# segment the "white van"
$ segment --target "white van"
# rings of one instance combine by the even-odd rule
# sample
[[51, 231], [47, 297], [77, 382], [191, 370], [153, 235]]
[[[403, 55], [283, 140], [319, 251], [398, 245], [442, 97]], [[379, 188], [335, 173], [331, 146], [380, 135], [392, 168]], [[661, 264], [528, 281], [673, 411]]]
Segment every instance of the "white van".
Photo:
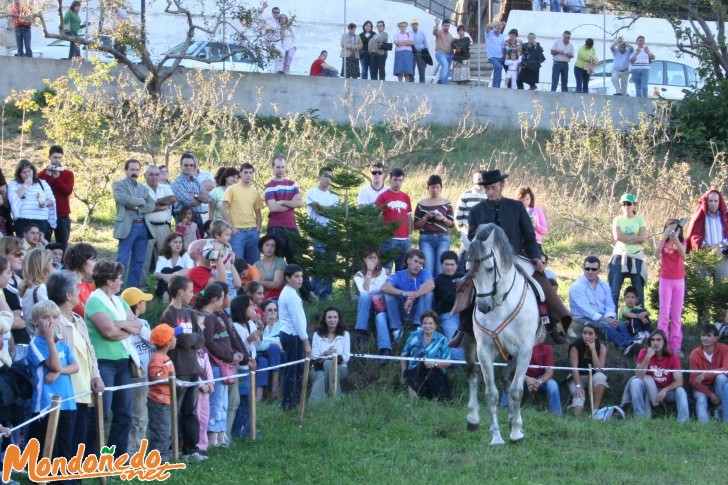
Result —
[[[541, 67], [539, 89], [550, 90], [551, 84], [552, 58], [549, 51], [555, 41], [561, 39], [563, 32], [567, 30], [571, 32], [571, 40], [576, 54], [587, 38], [592, 38], [600, 64], [590, 78], [589, 93], [602, 94], [615, 94], [611, 79], [612, 54], [609, 48], [618, 36], [622, 36], [630, 45], [635, 46], [637, 36], [643, 35], [650, 50], [657, 57], [652, 64], [648, 88], [648, 96], [669, 99], [683, 99], [683, 89], [694, 89], [700, 82], [695, 72], [699, 64], [696, 58], [677, 52], [675, 33], [669, 22], [665, 19], [647, 18], [634, 19], [609, 15], [522, 11], [514, 10], [510, 12], [505, 32], [515, 28], [524, 42], [528, 33], [533, 32], [544, 51], [546, 60]], [[573, 91], [575, 84], [573, 70], [575, 61], [569, 63], [569, 88]], [[635, 96], [635, 89], [630, 77], [628, 95]]]

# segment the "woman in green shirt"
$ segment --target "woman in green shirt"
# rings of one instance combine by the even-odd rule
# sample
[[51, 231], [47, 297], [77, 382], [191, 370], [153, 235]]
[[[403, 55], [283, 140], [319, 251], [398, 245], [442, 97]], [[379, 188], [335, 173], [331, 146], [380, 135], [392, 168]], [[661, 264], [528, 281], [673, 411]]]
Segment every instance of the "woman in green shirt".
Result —
[[644, 301], [644, 295], [643, 291], [647, 277], [647, 267], [644, 260], [643, 245], [647, 238], [647, 230], [644, 218], [636, 214], [636, 197], [632, 194], [626, 193], [619, 199], [622, 207], [622, 215], [613, 218], [612, 229], [613, 236], [616, 241], [608, 268], [607, 278], [611, 289], [613, 299], [617, 308], [622, 285], [625, 278], [629, 277], [638, 294], [638, 304], [642, 305]]
[[[128, 385], [132, 380], [131, 368], [132, 364], [139, 366], [139, 357], [129, 337], [138, 333], [141, 329], [141, 323], [135, 316], [128, 304], [116, 295], [120, 291], [125, 267], [120, 263], [108, 260], [99, 260], [94, 267], [92, 277], [97, 288], [90, 295], [85, 306], [85, 319], [90, 339], [95, 351], [100, 375], [105, 387]], [[127, 452], [129, 431], [131, 426], [132, 389], [123, 389], [113, 392], [105, 391], [103, 396], [104, 416], [108, 417], [113, 410], [113, 417], [109, 434], [109, 445], [116, 445], [116, 457]]]
[[[92, 23], [82, 23], [79, 14], [81, 6], [81, 1], [75, 0], [72, 3], [69, 9], [66, 13], [63, 19], [64, 34], [74, 37], [78, 37], [78, 31], [82, 28], [86, 27]], [[73, 42], [70, 42], [69, 55], [69, 61], [76, 57], [80, 57], [80, 50], [77, 43]]]
[[226, 189], [239, 181], [239, 170], [233, 167], [221, 167], [218, 171], [215, 178], [217, 187], [210, 192], [209, 211], [208, 217], [211, 221], [224, 220], [221, 213], [222, 201]]
[[588, 87], [591, 73], [593, 70], [597, 62], [596, 52], [594, 48], [594, 41], [591, 37], [585, 40], [585, 45], [580, 48], [578, 52], [574, 68], [574, 73], [576, 81], [576, 93], [588, 93]]

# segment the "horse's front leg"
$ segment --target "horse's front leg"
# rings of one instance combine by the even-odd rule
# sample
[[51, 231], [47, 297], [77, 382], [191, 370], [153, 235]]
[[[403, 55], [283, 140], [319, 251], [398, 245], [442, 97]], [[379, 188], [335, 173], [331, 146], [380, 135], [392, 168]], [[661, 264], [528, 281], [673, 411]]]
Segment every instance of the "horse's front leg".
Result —
[[523, 424], [521, 413], [521, 403], [524, 391], [523, 386], [525, 376], [530, 359], [530, 355], [527, 360], [526, 355], [520, 354], [516, 363], [516, 369], [510, 387], [509, 392], [510, 400], [509, 398], [510, 434], [510, 442], [515, 443], [520, 442], [524, 437], [522, 426]]
[[468, 377], [469, 385], [469, 397], [468, 406], [469, 412], [467, 416], [467, 431], [478, 431], [480, 424], [478, 394], [478, 375], [473, 371]]
[[489, 350], [479, 352], [481, 367], [483, 372], [486, 390], [486, 399], [491, 419], [491, 424], [490, 428], [492, 439], [490, 445], [503, 445], [504, 442], [501, 436], [497, 417], [498, 395], [498, 391], [495, 382], [495, 378], [492, 358]]

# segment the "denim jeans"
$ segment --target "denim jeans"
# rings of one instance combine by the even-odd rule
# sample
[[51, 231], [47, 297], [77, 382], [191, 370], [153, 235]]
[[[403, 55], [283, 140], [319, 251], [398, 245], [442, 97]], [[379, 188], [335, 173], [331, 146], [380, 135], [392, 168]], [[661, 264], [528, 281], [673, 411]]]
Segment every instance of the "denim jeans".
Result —
[[119, 240], [119, 244], [116, 261], [124, 265], [127, 274], [126, 287], [139, 287], [140, 283], [142, 270], [147, 250], [148, 232], [145, 222], [132, 223], [129, 235], [125, 238]]
[[[215, 383], [215, 390], [210, 396], [210, 415], [207, 432], [225, 432], [227, 428], [228, 387], [221, 380]], [[213, 378], [221, 378], [221, 373], [220, 368], [216, 365], [212, 365]]]
[[[277, 344], [270, 344], [268, 348], [265, 352], [259, 352], [256, 357], [256, 361], [258, 366], [256, 385], [259, 388], [267, 387], [269, 384], [269, 375], [271, 371], [267, 371], [263, 369], [280, 365], [283, 357], [282, 350]], [[274, 371], [279, 373], [279, 368]]]
[[250, 407], [249, 394], [240, 395], [240, 404], [237, 408], [233, 423], [231, 435], [234, 437], [250, 436], [250, 431], [251, 427], [250, 420]]
[[24, 26], [20, 26], [15, 28], [15, 32], [17, 47], [17, 52], [16, 56], [33, 57], [32, 53], [31, 42], [31, 28]]
[[[444, 335], [449, 339], [453, 338], [460, 325], [460, 314], [450, 315], [450, 312], [446, 312], [439, 314], [441, 328]], [[464, 348], [460, 347], [450, 349], [451, 358], [454, 360], [465, 360]]]
[[425, 254], [425, 261], [424, 266], [433, 276], [437, 276], [440, 272], [440, 258], [443, 253], [450, 249], [450, 244], [451, 242], [449, 234], [420, 234], [419, 243], [420, 250]]
[[385, 72], [387, 56], [386, 54], [382, 55], [376, 55], [372, 54], [370, 61], [370, 76], [371, 80], [379, 80], [384, 81], [386, 76], [386, 72]]
[[387, 261], [383, 266], [392, 271], [393, 262], [396, 270], [401, 270], [406, 269], [404, 258], [405, 254], [411, 249], [411, 242], [409, 238], [407, 239], [391, 239], [383, 244], [380, 248], [380, 252], [384, 258], [385, 253], [396, 248], [400, 251], [392, 260]]
[[[333, 281], [329, 278], [323, 278], [314, 276], [311, 280], [311, 287], [313, 292], [317, 295], [320, 300], [330, 300], [333, 289]], [[335, 259], [335, 254], [327, 253], [328, 250], [327, 245], [317, 241], [313, 241], [313, 245], [316, 259], [320, 261], [325, 259], [330, 260]]]
[[588, 89], [590, 77], [590, 73], [585, 70], [585, 69], [574, 66], [574, 74], [576, 81], [576, 93], [589, 93]]
[[630, 335], [626, 325], [622, 322], [617, 322], [619, 326], [615, 329], [608, 323], [601, 320], [598, 324], [601, 331], [605, 333], [608, 340], [620, 347], [627, 347], [633, 344], [634, 340]]
[[[632, 259], [630, 258], [627, 265], [628, 273], [622, 273], [622, 256], [615, 256], [609, 264], [608, 273], [608, 280], [615, 306], [619, 306], [620, 294], [625, 277], [629, 275], [632, 286], [636, 289], [638, 297], [638, 304], [641, 305], [644, 301], [644, 297], [643, 289], [645, 283], [641, 276], [643, 261]], [[636, 272], [632, 272], [632, 262], [636, 263]]]
[[[712, 386], [710, 385], [706, 386], [721, 398], [721, 405], [724, 422], [728, 420], [728, 376], [722, 374], [717, 376]], [[697, 417], [700, 422], [706, 423], [709, 421], [708, 406], [708, 396], [694, 388], [693, 395], [696, 401], [695, 406]]]
[[550, 11], [553, 12], [561, 12], [562, 10], [561, 1], [559, 0], [550, 0]]
[[368, 52], [360, 52], [360, 61], [361, 79], [368, 79], [369, 75], [371, 60], [371, 54]]
[[55, 241], [58, 243], [63, 245], [64, 253], [65, 251], [69, 240], [71, 225], [70, 216], [66, 216], [57, 218], [57, 227], [53, 230], [55, 237]]
[[[651, 414], [650, 410], [647, 405], [647, 398], [646, 386], [644, 380], [640, 378], [634, 377], [629, 382], [629, 390], [631, 397], [633, 410], [635, 417], [641, 417], [650, 418]], [[674, 390], [666, 393], [664, 402], [672, 402], [676, 403], [677, 409], [677, 422], [682, 423], [687, 422], [689, 418], [689, 408], [688, 404], [687, 393], [683, 387], [679, 387]]]
[[438, 80], [439, 83], [444, 84], [448, 84], [448, 79], [451, 63], [452, 63], [453, 55], [445, 52], [436, 52], [435, 58], [440, 66], [440, 70]]
[[[111, 425], [108, 435], [108, 446], [116, 445], [115, 456], [117, 457], [128, 451], [128, 438], [131, 427], [132, 389], [124, 389], [115, 391], [104, 391], [103, 396], [104, 418], [106, 422], [111, 416]], [[119, 386], [131, 384], [130, 358], [116, 360], [98, 359], [98, 366], [100, 375], [105, 387]]]
[[556, 91], [559, 83], [559, 78], [561, 81], [561, 92], [568, 92], [568, 68], [569, 64], [566, 62], [558, 62], [554, 61], [552, 69], [552, 78], [551, 91], [554, 92]]
[[[546, 394], [548, 403], [549, 412], [557, 416], [562, 416], [562, 406], [559, 386], [555, 379], [550, 379], [538, 387], [538, 392]], [[508, 407], [508, 399], [507, 388], [501, 393], [501, 407]], [[524, 379], [524, 395], [528, 393], [528, 387]]]
[[[80, 57], [80, 49], [79, 44], [75, 43], [76, 42], [71, 41], [69, 47], [69, 55], [68, 59], [71, 60], [77, 57]], [[77, 32], [70, 32], [68, 37], [79, 37]]]
[[[359, 298], [358, 303], [357, 318], [355, 330], [368, 332], [368, 327], [369, 319], [372, 309], [371, 296], [367, 293], [362, 293]], [[386, 312], [377, 312], [374, 317], [377, 336], [378, 349], [391, 349], [391, 344], [387, 322], [387, 317]]]
[[647, 97], [648, 85], [650, 74], [650, 69], [634, 69], [631, 71], [632, 75], [632, 79], [635, 85], [637, 97]]
[[502, 73], [504, 66], [504, 57], [491, 57], [487, 59], [493, 66], [492, 88], [501, 88]]
[[[283, 410], [291, 410], [297, 407], [300, 402], [304, 364], [300, 363], [301, 364], [291, 365], [284, 368], [283, 375], [281, 398], [281, 406]], [[303, 344], [298, 335], [291, 335], [281, 331], [280, 338], [286, 358], [286, 362], [291, 362], [303, 359], [305, 355]]]
[[[389, 328], [395, 331], [399, 331], [403, 330], [402, 315], [406, 313], [404, 307], [405, 299], [399, 296], [385, 294], [386, 309], [387, 317], [389, 324]], [[431, 292], [416, 299], [412, 308], [412, 324], [418, 327], [421, 325], [420, 317], [423, 312], [427, 310], [431, 310], [435, 293]]]
[[260, 259], [260, 252], [258, 248], [258, 241], [261, 237], [257, 228], [237, 228], [237, 232], [231, 235], [230, 245], [237, 259], [244, 259], [247, 263], [252, 265]]

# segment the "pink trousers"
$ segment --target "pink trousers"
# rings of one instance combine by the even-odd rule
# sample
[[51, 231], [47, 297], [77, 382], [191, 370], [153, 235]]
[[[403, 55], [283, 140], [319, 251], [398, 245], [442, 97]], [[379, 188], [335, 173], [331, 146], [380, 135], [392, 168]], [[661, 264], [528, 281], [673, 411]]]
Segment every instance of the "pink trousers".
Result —
[[659, 309], [658, 328], [663, 331], [668, 335], [669, 343], [670, 350], [680, 350], [682, 343], [682, 314], [685, 295], [685, 279], [668, 279], [660, 277], [659, 282]]
[[198, 398], [197, 412], [199, 423], [199, 440], [197, 446], [200, 452], [207, 451], [209, 444], [207, 429], [210, 416], [210, 405], [209, 401], [210, 397], [209, 393], [204, 393], [200, 392]]

